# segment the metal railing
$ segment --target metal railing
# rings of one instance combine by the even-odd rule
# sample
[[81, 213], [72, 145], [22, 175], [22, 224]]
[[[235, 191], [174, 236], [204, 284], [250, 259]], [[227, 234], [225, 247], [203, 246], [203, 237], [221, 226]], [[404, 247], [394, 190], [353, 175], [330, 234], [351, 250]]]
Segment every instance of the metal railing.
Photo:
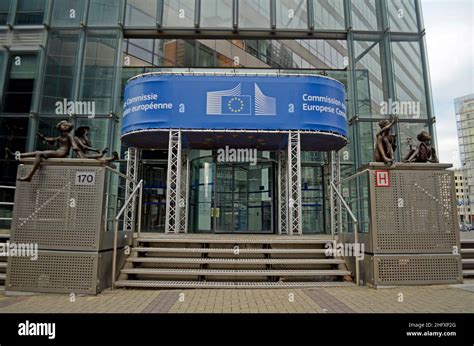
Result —
[[[358, 220], [345, 200], [343, 196], [332, 180], [330, 183], [333, 190], [345, 208], [351, 218], [353, 222], [354, 236], [354, 242], [355, 244], [359, 244], [358, 237]], [[359, 259], [359, 255], [358, 257], [356, 253], [355, 260], [356, 280], [356, 284], [360, 286], [360, 280]], [[339, 225], [340, 233], [342, 230], [342, 225]]]
[[[143, 187], [144, 183], [142, 179], [136, 185], [131, 193], [120, 210], [117, 214], [114, 220], [114, 226], [113, 249], [112, 274], [112, 289], [114, 288], [116, 279], [117, 253], [117, 248], [119, 227], [119, 223], [120, 219], [123, 215], [127, 207], [130, 203], [134, 203], [138, 193], [139, 203], [138, 208], [137, 227], [138, 237], [141, 233], [141, 221], [142, 205]], [[127, 180], [132, 180], [125, 176]]]
[[[9, 206], [13, 207], [14, 206], [14, 202], [7, 202], [1, 201], [0, 204], [0, 206]], [[15, 190], [16, 188], [16, 186], [14, 186], [0, 185], [0, 189], [8, 189]], [[12, 220], [11, 216], [10, 218], [0, 217], [0, 221], [12, 221]]]

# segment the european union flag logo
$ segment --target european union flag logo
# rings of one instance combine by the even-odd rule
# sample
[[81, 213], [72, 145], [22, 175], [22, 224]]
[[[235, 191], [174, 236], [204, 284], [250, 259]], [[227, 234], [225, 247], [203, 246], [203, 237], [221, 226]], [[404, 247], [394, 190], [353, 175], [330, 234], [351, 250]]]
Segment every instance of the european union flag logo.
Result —
[[236, 114], [245, 115], [251, 115], [251, 96], [242, 96], [223, 96], [221, 100], [221, 114], [226, 115], [232, 115]]

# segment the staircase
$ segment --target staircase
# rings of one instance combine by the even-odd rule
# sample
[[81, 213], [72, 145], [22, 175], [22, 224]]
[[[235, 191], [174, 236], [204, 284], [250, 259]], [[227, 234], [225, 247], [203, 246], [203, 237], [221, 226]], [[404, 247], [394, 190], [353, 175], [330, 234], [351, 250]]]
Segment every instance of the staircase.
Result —
[[474, 276], [474, 238], [465, 238], [461, 233], [461, 249], [462, 265], [463, 277], [466, 278], [470, 277], [473, 278]]
[[[7, 267], [7, 257], [3, 256], [0, 256], [0, 291], [4, 291], [5, 290], [5, 286]], [[4, 230], [0, 230], [0, 243], [6, 243], [10, 238], [10, 231], [8, 230], [2, 231]]]
[[266, 236], [254, 235], [162, 235], [153, 234], [136, 239], [135, 244], [117, 282], [116, 287], [169, 288], [271, 288], [326, 286], [353, 285], [353, 283], [343, 280], [349, 278], [351, 272], [347, 270], [342, 259], [325, 256], [325, 244], [332, 241], [328, 238], [309, 236], [282, 236], [270, 235]]

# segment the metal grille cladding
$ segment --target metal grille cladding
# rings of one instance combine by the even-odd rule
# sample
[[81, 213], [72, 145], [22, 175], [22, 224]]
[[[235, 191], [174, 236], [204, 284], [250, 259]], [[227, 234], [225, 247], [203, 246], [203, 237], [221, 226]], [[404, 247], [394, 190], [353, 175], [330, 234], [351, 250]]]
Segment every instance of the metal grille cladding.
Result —
[[[371, 189], [372, 208], [376, 208], [372, 216], [373, 253], [452, 253], [454, 248], [458, 243], [456, 208], [454, 201], [451, 197], [454, 186], [454, 180], [452, 172], [431, 170], [403, 171], [390, 170], [390, 187], [378, 187]], [[375, 176], [371, 173], [371, 185], [375, 187]]]
[[[102, 211], [105, 169], [101, 167], [82, 167], [52, 166], [44, 165], [31, 182], [18, 182], [15, 197], [15, 207], [12, 223], [12, 241], [18, 243], [37, 243], [40, 249], [75, 250], [89, 251], [98, 250], [102, 225]], [[95, 184], [87, 185], [76, 185], [76, 172], [95, 172]], [[20, 165], [18, 171], [18, 176], [26, 175], [31, 170], [31, 165]]]
[[37, 260], [33, 261], [28, 257], [11, 257], [9, 260], [7, 281], [9, 290], [41, 292], [74, 293], [84, 293], [95, 294], [97, 285], [97, 273], [99, 253], [87, 253], [55, 251], [39, 251]]
[[434, 284], [462, 282], [462, 278], [459, 255], [410, 255], [388, 256], [374, 256], [376, 285], [393, 284]]

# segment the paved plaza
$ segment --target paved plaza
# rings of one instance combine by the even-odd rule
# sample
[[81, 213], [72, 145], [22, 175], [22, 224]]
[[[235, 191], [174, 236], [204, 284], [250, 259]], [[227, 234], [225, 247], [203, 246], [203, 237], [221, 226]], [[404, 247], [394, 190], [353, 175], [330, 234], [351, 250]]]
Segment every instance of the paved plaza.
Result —
[[375, 289], [355, 286], [294, 289], [229, 289], [167, 290], [137, 290], [125, 289], [107, 290], [97, 296], [52, 294], [17, 295], [13, 296], [0, 293], [0, 313], [354, 313], [474, 313], [474, 280], [467, 280], [461, 285], [452, 285], [393, 287]]

